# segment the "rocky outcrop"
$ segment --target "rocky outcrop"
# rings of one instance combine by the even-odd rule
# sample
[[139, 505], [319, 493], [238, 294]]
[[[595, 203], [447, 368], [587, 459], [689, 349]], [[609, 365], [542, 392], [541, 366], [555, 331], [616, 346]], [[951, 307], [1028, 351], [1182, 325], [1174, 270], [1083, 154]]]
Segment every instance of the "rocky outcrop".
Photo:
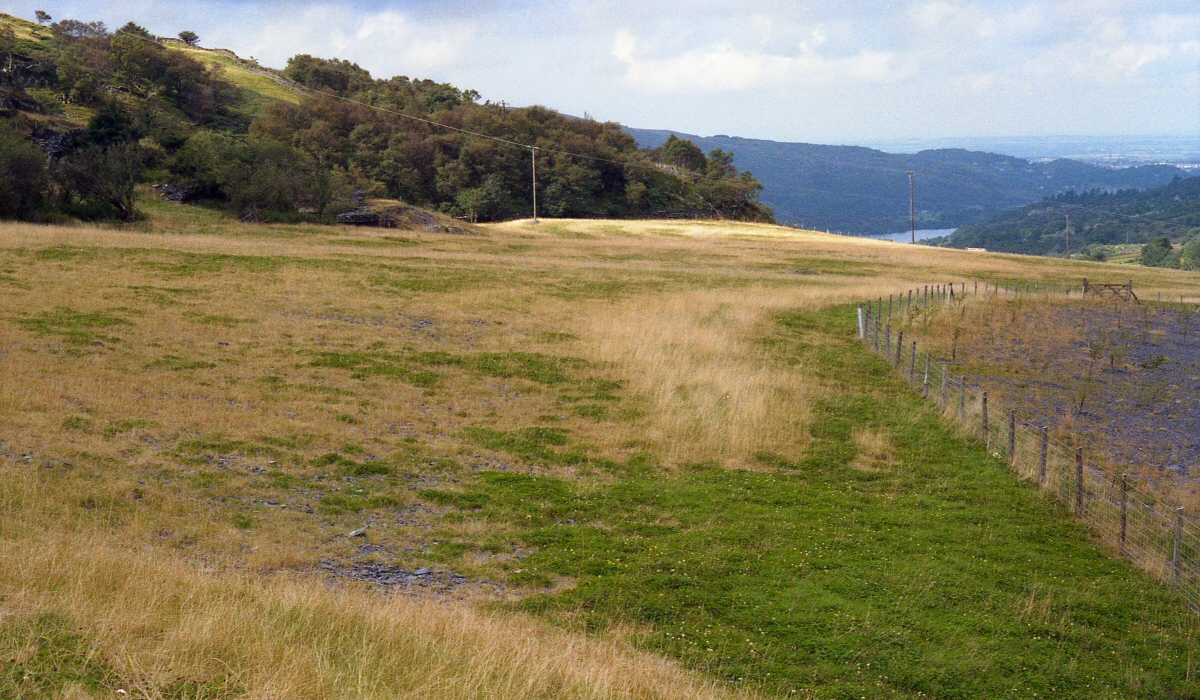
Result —
[[478, 231], [459, 225], [451, 219], [409, 205], [383, 200], [376, 200], [370, 203], [362, 202], [355, 210], [338, 215], [336, 219], [339, 224], [388, 228], [393, 228], [459, 235], [481, 235]]

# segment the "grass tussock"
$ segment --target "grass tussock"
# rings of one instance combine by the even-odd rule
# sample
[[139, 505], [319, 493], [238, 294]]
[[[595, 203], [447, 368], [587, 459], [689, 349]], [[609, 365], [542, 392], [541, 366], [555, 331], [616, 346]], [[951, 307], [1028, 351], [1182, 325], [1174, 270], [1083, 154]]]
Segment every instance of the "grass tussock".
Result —
[[876, 472], [893, 464], [895, 448], [889, 437], [884, 433], [864, 427], [854, 428], [852, 439], [857, 450], [854, 458], [850, 464], [853, 468], [866, 472]]

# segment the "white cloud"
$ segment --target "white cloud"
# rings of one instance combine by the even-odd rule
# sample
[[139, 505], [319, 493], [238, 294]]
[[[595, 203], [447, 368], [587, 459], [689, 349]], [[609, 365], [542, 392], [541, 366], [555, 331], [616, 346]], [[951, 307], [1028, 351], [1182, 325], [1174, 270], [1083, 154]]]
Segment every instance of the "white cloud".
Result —
[[992, 73], [974, 77], [970, 82], [970, 90], [974, 93], [981, 94], [989, 92], [993, 87], [995, 83], [995, 77]]
[[1123, 84], [1132, 88], [1131, 82], [1141, 80], [1146, 68], [1154, 64], [1163, 62], [1175, 53], [1175, 47], [1169, 44], [1160, 44], [1129, 42], [1121, 43], [1096, 42], [1070, 42], [1057, 45], [1047, 51], [1027, 58], [1021, 70], [1022, 75], [1036, 79], [1043, 85], [1065, 85], [1085, 81], [1107, 87]]
[[[637, 36], [623, 28], [614, 35], [611, 51], [613, 56], [626, 66], [624, 80], [628, 84], [650, 94], [734, 92], [768, 87], [821, 86], [837, 80], [864, 83], [895, 82], [909, 77], [915, 73], [915, 65], [900, 65], [893, 53], [868, 50], [843, 58], [827, 58], [817, 53], [812, 45], [803, 42], [799, 53], [791, 55], [741, 50], [728, 41], [682, 52], [665, 58], [648, 58], [640, 56], [637, 50]], [[819, 46], [825, 39], [819, 30], [812, 33], [813, 43]]]
[[1159, 44], [1123, 44], [1101, 54], [1105, 60], [1106, 71], [1100, 75], [1101, 79], [1107, 75], [1133, 77], [1145, 67], [1168, 57], [1172, 51], [1171, 46]]
[[463, 22], [420, 22], [393, 10], [367, 13], [346, 5], [314, 4], [296, 9], [291, 16], [275, 16], [249, 32], [242, 40], [252, 53], [265, 63], [280, 65], [297, 53], [342, 58], [362, 63], [384, 78], [394, 73], [418, 75], [450, 66], [460, 59], [476, 34], [475, 25]]

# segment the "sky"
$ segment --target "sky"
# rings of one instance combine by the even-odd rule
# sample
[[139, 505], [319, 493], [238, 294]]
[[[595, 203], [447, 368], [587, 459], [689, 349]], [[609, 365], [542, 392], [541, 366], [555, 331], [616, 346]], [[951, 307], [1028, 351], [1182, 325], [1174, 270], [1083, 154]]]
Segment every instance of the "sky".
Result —
[[964, 2], [937, 0], [915, 2], [702, 0], [671, 2], [536, 0], [513, 2], [428, 1], [162, 0], [0, 0], [0, 11], [28, 18], [41, 8], [57, 19], [103, 20], [111, 29], [133, 20], [164, 37], [195, 30], [204, 46], [226, 48], [279, 69], [297, 52], [352, 60], [379, 77], [398, 75], [435, 79], [480, 92], [482, 99], [518, 105], [542, 104], [568, 114], [688, 133], [824, 143], [859, 143], [886, 139], [1074, 135], [1200, 135], [1200, 0], [1055, 0]]

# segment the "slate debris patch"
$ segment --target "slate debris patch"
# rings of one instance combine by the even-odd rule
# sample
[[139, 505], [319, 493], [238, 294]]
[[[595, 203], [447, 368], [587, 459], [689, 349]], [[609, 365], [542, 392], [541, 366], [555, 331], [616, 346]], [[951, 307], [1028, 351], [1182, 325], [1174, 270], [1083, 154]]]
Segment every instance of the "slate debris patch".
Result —
[[465, 575], [449, 571], [435, 571], [427, 567], [422, 567], [410, 572], [398, 566], [373, 562], [356, 562], [342, 565], [324, 558], [319, 565], [321, 569], [328, 571], [335, 576], [351, 580], [367, 582], [375, 586], [387, 588], [423, 589], [438, 593], [445, 593], [468, 584], [468, 579]]

